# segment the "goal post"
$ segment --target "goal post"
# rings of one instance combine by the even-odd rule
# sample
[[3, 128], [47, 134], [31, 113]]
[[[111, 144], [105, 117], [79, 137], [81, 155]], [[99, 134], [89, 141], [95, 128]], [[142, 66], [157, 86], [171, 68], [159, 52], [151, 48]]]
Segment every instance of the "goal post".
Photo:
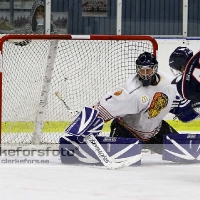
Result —
[[[145, 51], [151, 52], [156, 56], [158, 48], [156, 40], [150, 36], [114, 35], [13, 35], [4, 35], [0, 40], [0, 87], [1, 133], [1, 144], [54, 144], [58, 143], [60, 137], [64, 135], [65, 128], [69, 125], [73, 118], [61, 101], [56, 97], [55, 93], [59, 92], [69, 108], [73, 110], [81, 111], [84, 106], [92, 106], [97, 103], [102, 95], [108, 91], [117, 89], [131, 74], [135, 72], [135, 62], [138, 56]], [[16, 45], [22, 41], [30, 41], [23, 45]]]

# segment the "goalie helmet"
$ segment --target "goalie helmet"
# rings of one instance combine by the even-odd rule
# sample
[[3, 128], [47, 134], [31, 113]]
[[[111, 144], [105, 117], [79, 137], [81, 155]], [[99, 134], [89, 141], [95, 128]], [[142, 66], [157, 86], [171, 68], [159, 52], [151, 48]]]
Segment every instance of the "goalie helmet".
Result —
[[170, 56], [169, 61], [170, 68], [172, 72], [175, 76], [177, 76], [183, 73], [188, 62], [191, 58], [193, 55], [193, 51], [190, 49], [186, 47], [182, 47], [181, 46], [177, 47], [174, 51]]
[[156, 59], [153, 54], [152, 54], [148, 52], [143, 52], [145, 53], [140, 54], [136, 61], [136, 72], [140, 78], [143, 84], [143, 86], [149, 86], [151, 82], [152, 79], [157, 72], [158, 67], [158, 63]]

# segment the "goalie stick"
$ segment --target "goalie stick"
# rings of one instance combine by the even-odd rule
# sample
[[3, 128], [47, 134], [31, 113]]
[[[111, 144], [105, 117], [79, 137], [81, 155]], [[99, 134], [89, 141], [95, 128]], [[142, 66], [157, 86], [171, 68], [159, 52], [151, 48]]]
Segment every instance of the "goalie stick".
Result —
[[[141, 160], [142, 154], [137, 155], [129, 158], [122, 161], [117, 161], [116, 159], [109, 157], [109, 156], [98, 141], [93, 134], [90, 134], [86, 136], [85, 135], [84, 140], [88, 146], [92, 149], [97, 156], [99, 158], [103, 165], [109, 169], [117, 169], [130, 166], [131, 165]], [[69, 106], [66, 103], [59, 92], [55, 92], [55, 94], [63, 103], [69, 112], [75, 116], [80, 112], [72, 110], [71, 110]]]
[[69, 107], [63, 99], [61, 95], [57, 90], [55, 93], [55, 94], [63, 103], [67, 109], [70, 114], [71, 114], [75, 117], [79, 112], [78, 111], [74, 111], [69, 108]]

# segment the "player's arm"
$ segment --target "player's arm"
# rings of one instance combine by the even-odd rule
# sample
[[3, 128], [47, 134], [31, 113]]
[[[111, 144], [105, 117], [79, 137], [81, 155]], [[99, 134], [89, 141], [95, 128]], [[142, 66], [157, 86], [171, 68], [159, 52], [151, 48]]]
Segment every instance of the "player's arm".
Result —
[[196, 101], [198, 99], [200, 99], [200, 85], [198, 81], [197, 83], [197, 79], [193, 77], [190, 80], [190, 82], [186, 81], [188, 82], [185, 81], [183, 75], [180, 79], [179, 77], [174, 80], [174, 84], [175, 82], [177, 86], [177, 90], [180, 95], [186, 99]]
[[122, 117], [129, 114], [134, 114], [139, 112], [147, 107], [149, 100], [148, 96], [136, 92], [137, 88], [132, 90], [136, 91], [133, 93], [130, 92], [124, 88], [120, 88], [119, 90], [105, 94], [100, 100], [98, 104], [94, 107], [99, 110], [99, 115], [105, 120], [103, 121], [108, 121], [114, 118]]
[[178, 92], [185, 98], [191, 100], [196, 101], [200, 99], [200, 61], [199, 63], [200, 55], [200, 51], [199, 51], [191, 58], [186, 67], [183, 75], [182, 79], [178, 81], [177, 86]]
[[177, 117], [180, 121], [185, 122], [189, 122], [199, 117], [199, 113], [197, 111], [197, 107], [199, 107], [200, 109], [200, 103], [188, 100], [187, 100], [183, 98], [178, 95], [177, 95], [175, 100], [173, 102], [172, 106], [170, 110], [170, 113], [174, 114], [176, 119]]

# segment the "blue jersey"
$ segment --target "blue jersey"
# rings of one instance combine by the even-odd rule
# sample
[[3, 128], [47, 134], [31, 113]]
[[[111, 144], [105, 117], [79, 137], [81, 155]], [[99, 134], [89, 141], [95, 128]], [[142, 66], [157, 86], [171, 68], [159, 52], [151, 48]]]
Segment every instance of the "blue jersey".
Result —
[[177, 80], [177, 89], [180, 95], [186, 99], [191, 100], [198, 102], [200, 101], [200, 51], [194, 55], [189, 61], [185, 69], [185, 71], [182, 77], [178, 82]]

